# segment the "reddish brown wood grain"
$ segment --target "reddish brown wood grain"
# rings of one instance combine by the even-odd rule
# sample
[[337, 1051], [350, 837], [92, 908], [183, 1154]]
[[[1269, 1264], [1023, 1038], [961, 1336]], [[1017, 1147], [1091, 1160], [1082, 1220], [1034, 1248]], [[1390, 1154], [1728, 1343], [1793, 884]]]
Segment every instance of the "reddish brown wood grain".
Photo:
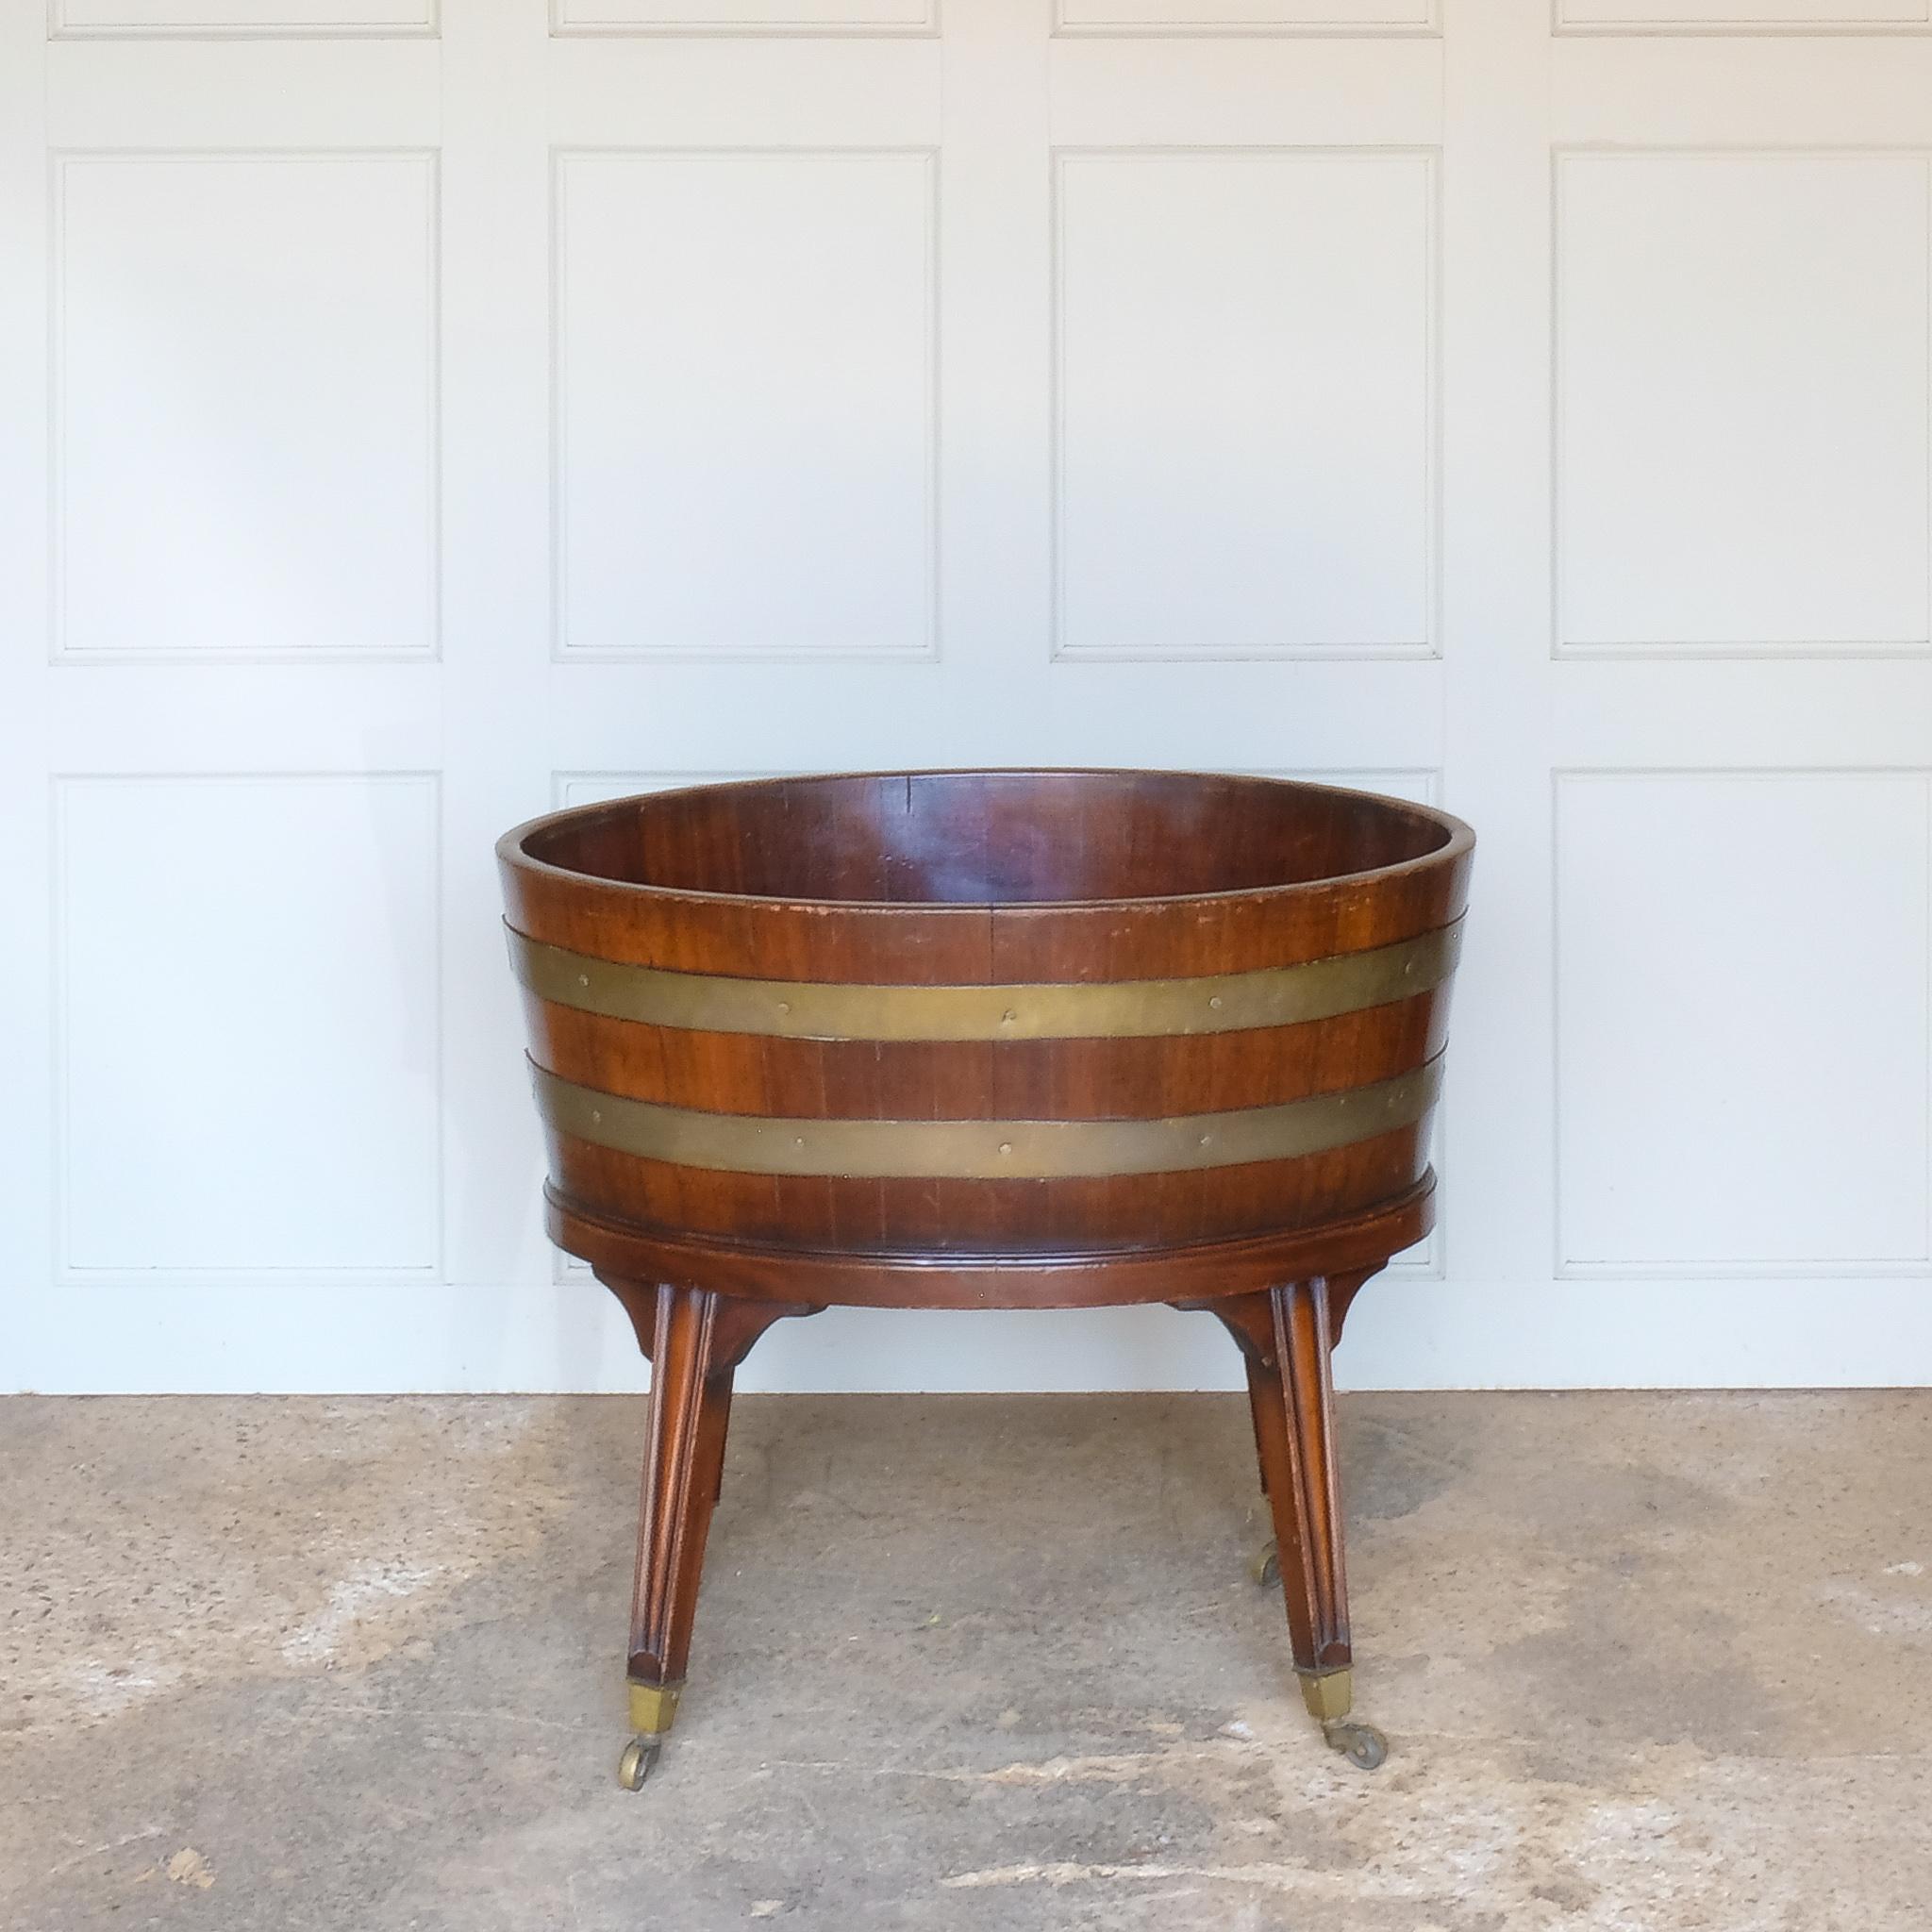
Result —
[[[778, 1174], [695, 1167], [576, 1138], [612, 1132], [609, 1110], [549, 1131], [548, 1228], [620, 1295], [655, 1366], [630, 1649], [633, 1684], [671, 1691], [683, 1676], [737, 1361], [771, 1321], [823, 1306], [1066, 1307], [1164, 1301], [1217, 1314], [1241, 1346], [1297, 1669], [1339, 1683], [1350, 1648], [1328, 1356], [1360, 1284], [1433, 1224], [1427, 1117], [1308, 1154], [1158, 1172], [977, 1178], [835, 1172]], [[509, 832], [498, 847], [509, 926], [529, 939], [598, 959], [687, 974], [886, 988], [1170, 981], [1297, 966], [1434, 934], [1463, 915], [1474, 838], [1445, 813], [1333, 788], [1220, 774], [1054, 771], [866, 774], [695, 787], [555, 814]], [[1449, 984], [1329, 1017], [1207, 1035], [950, 1041], [786, 1038], [608, 1018], [564, 1004], [577, 981], [524, 995], [533, 1062], [591, 1094], [751, 1121], [1156, 1123], [1308, 1103], [1410, 1074], [1443, 1052]]]

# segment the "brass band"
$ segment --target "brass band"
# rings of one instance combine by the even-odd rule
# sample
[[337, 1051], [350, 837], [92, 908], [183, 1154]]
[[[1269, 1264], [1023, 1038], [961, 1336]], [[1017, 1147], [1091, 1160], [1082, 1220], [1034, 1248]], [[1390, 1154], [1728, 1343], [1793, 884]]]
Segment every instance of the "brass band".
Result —
[[542, 1000], [595, 1014], [675, 1028], [815, 1040], [952, 1041], [1200, 1035], [1320, 1020], [1404, 999], [1440, 986], [1455, 970], [1461, 934], [1461, 921], [1394, 944], [1290, 965], [1223, 975], [1089, 983], [911, 986], [767, 980], [679, 972], [602, 959], [545, 943], [507, 927], [512, 964], [521, 982]]
[[531, 1062], [538, 1108], [548, 1124], [561, 1134], [630, 1155], [689, 1167], [755, 1174], [864, 1178], [1049, 1179], [1166, 1173], [1300, 1158], [1354, 1143], [1421, 1121], [1434, 1105], [1441, 1082], [1441, 1057], [1391, 1080], [1271, 1106], [1160, 1119], [963, 1121], [779, 1118], [713, 1113], [616, 1096], [563, 1079]]

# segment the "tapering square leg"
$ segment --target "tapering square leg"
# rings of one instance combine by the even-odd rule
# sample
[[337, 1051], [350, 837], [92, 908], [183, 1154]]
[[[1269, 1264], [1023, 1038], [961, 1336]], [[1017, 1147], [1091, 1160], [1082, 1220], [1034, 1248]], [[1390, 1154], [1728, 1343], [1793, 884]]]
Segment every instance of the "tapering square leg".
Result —
[[697, 1289], [609, 1282], [631, 1316], [641, 1347], [653, 1362], [628, 1645], [629, 1716], [634, 1737], [622, 1760], [619, 1779], [632, 1790], [643, 1783], [674, 1722], [684, 1684], [709, 1524], [720, 1493], [734, 1371], [763, 1329], [783, 1316], [816, 1312], [807, 1306], [741, 1300]]
[[1341, 1685], [1313, 1690], [1321, 1680], [1347, 1672], [1351, 1664], [1344, 1557], [1334, 1442], [1325, 1282], [1319, 1280], [1272, 1290], [1266, 1298], [1268, 1352], [1245, 1356], [1262, 1481], [1271, 1507], [1295, 1664], [1315, 1715], [1341, 1716], [1347, 1707]]
[[1295, 1667], [1309, 1713], [1322, 1723], [1330, 1742], [1365, 1766], [1380, 1762], [1387, 1746], [1368, 1725], [1344, 1723], [1352, 1706], [1353, 1674], [1330, 1357], [1341, 1313], [1363, 1276], [1353, 1275], [1331, 1282], [1321, 1277], [1279, 1286], [1261, 1293], [1187, 1305], [1215, 1313], [1242, 1349], [1261, 1481], [1275, 1530], [1272, 1556], [1256, 1573], [1282, 1589]]

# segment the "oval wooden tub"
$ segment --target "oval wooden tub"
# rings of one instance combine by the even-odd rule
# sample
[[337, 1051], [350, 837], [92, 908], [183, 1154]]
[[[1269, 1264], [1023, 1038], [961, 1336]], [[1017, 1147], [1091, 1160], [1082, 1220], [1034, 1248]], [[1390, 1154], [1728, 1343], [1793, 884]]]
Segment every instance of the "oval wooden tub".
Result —
[[499, 843], [511, 959], [525, 997], [533, 1086], [549, 1143], [548, 1227], [621, 1298], [655, 1367], [629, 1671], [634, 1738], [623, 1774], [635, 1786], [650, 1769], [681, 1690], [706, 1529], [720, 1476], [732, 1372], [765, 1325], [835, 1303], [899, 1307], [1074, 1307], [1163, 1301], [1216, 1313], [1243, 1350], [1298, 1673], [1310, 1708], [1358, 1762], [1380, 1761], [1380, 1734], [1345, 1721], [1351, 1683], [1327, 1357], [1356, 1289], [1433, 1223], [1428, 1147], [1474, 840], [1447, 814], [1384, 797], [1283, 780], [1183, 773], [1091, 770], [901, 772], [706, 785], [558, 812], [513, 829]]

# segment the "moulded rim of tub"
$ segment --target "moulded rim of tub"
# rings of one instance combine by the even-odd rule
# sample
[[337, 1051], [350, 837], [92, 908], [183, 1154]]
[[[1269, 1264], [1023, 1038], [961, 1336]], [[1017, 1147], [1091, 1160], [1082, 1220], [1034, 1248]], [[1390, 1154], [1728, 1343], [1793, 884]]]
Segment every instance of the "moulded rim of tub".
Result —
[[[881, 914], [931, 915], [948, 913], [1038, 912], [1231, 902], [1240, 899], [1322, 891], [1359, 881], [1391, 879], [1423, 870], [1452, 864], [1473, 851], [1476, 835], [1467, 823], [1441, 808], [1356, 788], [1258, 774], [1207, 771], [1190, 767], [1084, 766], [966, 766], [804, 772], [736, 778], [709, 779], [553, 809], [522, 822], [500, 836], [494, 851], [502, 863], [643, 897], [776, 907], [838, 907]], [[645, 800], [658, 801], [699, 791], [721, 792], [789, 783], [804, 784], [946, 777], [1107, 777], [1188, 778], [1374, 801], [1394, 812], [1425, 822], [1444, 833], [1442, 842], [1428, 852], [1380, 866], [1273, 884], [1254, 884], [1202, 891], [1044, 899], [877, 900], [826, 894], [746, 892], [615, 878], [552, 862], [527, 851], [526, 841], [561, 824]]]

